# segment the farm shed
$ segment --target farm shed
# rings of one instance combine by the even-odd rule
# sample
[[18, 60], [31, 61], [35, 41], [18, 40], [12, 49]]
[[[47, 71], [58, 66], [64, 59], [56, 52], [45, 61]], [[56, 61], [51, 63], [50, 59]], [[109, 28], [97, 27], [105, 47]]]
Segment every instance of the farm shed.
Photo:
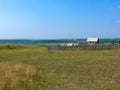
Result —
[[99, 38], [87, 38], [87, 44], [88, 44], [92, 45], [99, 44]]

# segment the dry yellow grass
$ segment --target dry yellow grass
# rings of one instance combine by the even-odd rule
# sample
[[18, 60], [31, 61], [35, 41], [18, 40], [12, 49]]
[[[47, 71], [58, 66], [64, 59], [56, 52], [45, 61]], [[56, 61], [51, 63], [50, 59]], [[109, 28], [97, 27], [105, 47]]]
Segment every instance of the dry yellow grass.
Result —
[[[26, 89], [25, 87], [27, 86], [23, 86], [20, 88], [21, 85], [24, 85], [24, 82], [26, 82], [32, 85], [33, 76], [34, 76], [36, 72], [34, 68], [33, 67], [20, 64], [12, 64], [4, 63], [0, 63], [0, 90], [22, 90]], [[30, 89], [30, 86], [29, 87]]]

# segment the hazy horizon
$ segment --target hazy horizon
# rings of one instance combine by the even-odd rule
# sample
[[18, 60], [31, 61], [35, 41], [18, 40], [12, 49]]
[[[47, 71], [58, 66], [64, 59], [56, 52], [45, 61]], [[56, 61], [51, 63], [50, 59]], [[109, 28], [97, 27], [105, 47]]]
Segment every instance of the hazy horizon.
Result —
[[108, 38], [120, 38], [120, 1], [118, 0], [0, 0], [0, 39], [79, 39], [91, 37]]

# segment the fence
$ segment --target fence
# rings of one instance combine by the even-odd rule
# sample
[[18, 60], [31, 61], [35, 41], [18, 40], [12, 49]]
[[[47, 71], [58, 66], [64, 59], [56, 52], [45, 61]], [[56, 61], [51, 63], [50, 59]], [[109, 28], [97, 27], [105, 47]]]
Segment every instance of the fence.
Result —
[[86, 43], [86, 45], [72, 46], [50, 46], [49, 45], [48, 50], [65, 50], [74, 49], [87, 50], [109, 50], [116, 49], [120, 49], [120, 44], [105, 44], [91, 45], [87, 45]]

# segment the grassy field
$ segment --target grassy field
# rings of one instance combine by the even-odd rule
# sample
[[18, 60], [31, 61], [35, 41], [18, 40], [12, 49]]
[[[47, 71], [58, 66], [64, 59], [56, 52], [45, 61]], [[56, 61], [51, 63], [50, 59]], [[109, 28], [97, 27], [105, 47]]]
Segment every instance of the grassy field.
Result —
[[47, 48], [20, 48], [16, 49], [8, 49], [10, 50], [4, 49], [0, 50], [0, 90], [120, 90], [120, 50], [76, 50], [56, 51], [48, 51]]

